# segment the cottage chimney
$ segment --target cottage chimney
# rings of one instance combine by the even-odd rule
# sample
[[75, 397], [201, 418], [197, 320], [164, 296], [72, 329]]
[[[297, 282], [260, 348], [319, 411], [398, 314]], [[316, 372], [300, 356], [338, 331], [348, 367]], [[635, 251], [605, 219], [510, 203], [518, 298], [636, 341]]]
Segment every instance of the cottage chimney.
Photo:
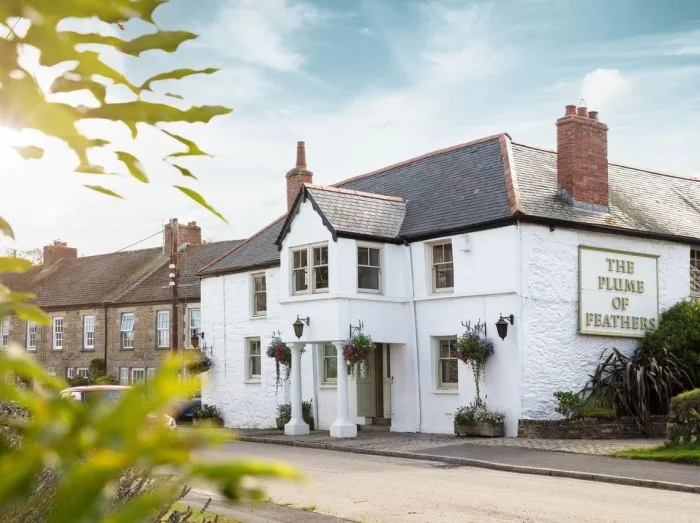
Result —
[[585, 107], [567, 105], [565, 115], [557, 120], [557, 178], [560, 196], [572, 205], [597, 210], [607, 210], [609, 201], [608, 179], [607, 138], [608, 126], [598, 120], [598, 111], [590, 111]]
[[164, 243], [166, 251], [170, 251], [172, 236], [173, 225], [174, 223], [177, 231], [177, 248], [184, 244], [195, 245], [200, 245], [202, 242], [201, 229], [195, 221], [191, 221], [186, 224], [180, 224], [177, 219], [171, 219], [165, 226], [165, 234]]
[[305, 141], [297, 141], [296, 166], [286, 173], [287, 205], [287, 210], [290, 211], [298, 194], [305, 183], [313, 183], [313, 173], [307, 169], [305, 145]]
[[77, 259], [77, 248], [68, 247], [66, 242], [62, 242], [56, 239], [52, 244], [43, 247], [43, 268], [49, 268], [61, 260], [68, 259]]

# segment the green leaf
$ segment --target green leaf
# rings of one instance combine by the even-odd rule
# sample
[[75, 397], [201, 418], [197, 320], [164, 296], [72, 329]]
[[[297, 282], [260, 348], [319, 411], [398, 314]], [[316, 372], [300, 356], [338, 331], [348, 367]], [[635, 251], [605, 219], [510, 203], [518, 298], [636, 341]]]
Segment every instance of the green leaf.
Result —
[[165, 95], [166, 96], [174, 98], [181, 100], [185, 100], [184, 99], [181, 95], [174, 93], [167, 92]]
[[197, 203], [214, 214], [218, 217], [223, 221], [228, 224], [228, 222], [221, 213], [214, 209], [211, 205], [207, 203], [205, 199], [197, 192], [185, 187], [175, 185], [174, 187], [178, 189]]
[[93, 174], [105, 174], [104, 168], [102, 166], [90, 164], [80, 164], [74, 171], [78, 173]]
[[178, 79], [197, 74], [212, 74], [220, 70], [217, 68], [207, 68], [199, 70], [195, 70], [190, 68], [183, 68], [168, 72], [160, 73], [149, 78], [140, 87], [144, 90], [151, 90], [151, 83], [158, 81]]
[[14, 257], [0, 257], [0, 273], [7, 272], [24, 272], [32, 267], [33, 265], [31, 261], [20, 258]]
[[154, 124], [172, 122], [184, 122], [193, 123], [197, 122], [208, 123], [214, 116], [230, 114], [233, 110], [222, 106], [194, 106], [184, 110], [169, 105], [142, 101], [136, 102], [114, 103], [94, 108], [89, 108], [85, 111], [84, 118], [92, 118], [105, 119], [122, 122], [131, 127], [138, 123]]
[[127, 167], [131, 176], [132, 176], [143, 183], [148, 183], [149, 180], [140, 161], [134, 156], [132, 154], [122, 151], [117, 151], [116, 154], [119, 160], [123, 162]]
[[139, 56], [142, 52], [150, 50], [159, 50], [171, 53], [177, 50], [180, 44], [186, 41], [197, 38], [196, 34], [186, 31], [160, 31], [140, 36], [132, 40], [125, 42], [118, 47], [124, 53], [134, 56]]
[[174, 164], [172, 164], [175, 168], [179, 170], [182, 176], [193, 178], [193, 179], [198, 180], [198, 179], [195, 175], [191, 173], [191, 171], [181, 166]]
[[168, 155], [166, 158], [172, 157], [193, 156], [211, 156], [204, 152], [198, 147], [196, 143], [181, 136], [170, 132], [162, 128], [161, 131], [176, 140], [183, 144], [187, 147], [187, 151], [183, 152], [179, 152]]
[[38, 147], [34, 146], [24, 146], [26, 147], [18, 146], [13, 146], [14, 149], [19, 153], [22, 158], [27, 160], [34, 159], [41, 159], [44, 154], [44, 150]]
[[4, 235], [9, 237], [14, 240], [14, 233], [11, 227], [7, 221], [5, 221], [1, 216], [0, 219], [0, 232]]
[[44, 313], [39, 307], [23, 303], [16, 304], [14, 309], [17, 316], [26, 321], [32, 321], [38, 324], [45, 325], [49, 325], [51, 322], [51, 318]]
[[91, 185], [84, 185], [84, 187], [99, 192], [103, 194], [121, 199], [125, 199], [122, 196], [115, 192], [101, 186]]

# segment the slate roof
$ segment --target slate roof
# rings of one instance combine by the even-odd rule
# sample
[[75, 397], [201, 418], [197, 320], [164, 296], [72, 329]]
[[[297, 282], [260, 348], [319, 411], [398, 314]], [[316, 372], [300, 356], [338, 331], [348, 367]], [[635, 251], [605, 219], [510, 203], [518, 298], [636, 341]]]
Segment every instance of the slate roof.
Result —
[[[644, 235], [700, 245], [700, 180], [609, 163], [609, 212], [594, 211], [572, 206], [557, 197], [556, 152], [513, 143], [508, 135], [502, 134], [441, 150], [338, 183], [334, 187], [373, 194], [377, 202], [381, 195], [403, 198], [405, 205], [405, 214], [395, 238], [411, 241], [454, 233], [472, 228], [525, 221], [565, 224], [627, 234]], [[358, 201], [369, 201], [369, 197], [359, 200], [344, 193], [331, 194], [328, 188], [310, 186], [305, 189], [333, 230], [359, 234], [376, 235], [382, 238], [395, 228], [398, 214], [393, 207], [385, 219], [373, 214], [386, 212], [381, 203], [358, 207]], [[273, 245], [285, 222], [284, 215], [266, 229], [250, 238], [241, 246], [201, 270], [203, 275], [247, 270], [251, 266], [279, 264], [279, 254]]]
[[[406, 211], [406, 204], [403, 198], [382, 195], [319, 185], [306, 184], [302, 196], [309, 199], [335, 238], [338, 234], [348, 236], [369, 236], [390, 241], [397, 239]], [[288, 215], [277, 243], [279, 244], [288, 231], [291, 220]]]

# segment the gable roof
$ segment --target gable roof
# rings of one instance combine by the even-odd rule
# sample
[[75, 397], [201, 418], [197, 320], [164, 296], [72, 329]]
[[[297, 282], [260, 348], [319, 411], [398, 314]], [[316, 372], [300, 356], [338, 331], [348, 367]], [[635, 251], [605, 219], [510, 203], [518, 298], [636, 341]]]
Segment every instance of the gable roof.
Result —
[[[592, 228], [596, 230], [700, 244], [700, 180], [609, 163], [609, 212], [594, 211], [572, 206], [558, 197], [556, 152], [514, 143], [506, 133], [436, 151], [337, 183], [333, 187], [344, 190], [333, 194], [330, 188], [310, 185], [302, 189], [295, 206], [307, 195], [312, 201], [332, 232], [360, 236], [376, 229], [382, 239], [396, 226], [397, 212], [391, 210], [383, 223], [384, 204], [377, 204], [382, 196], [401, 198], [405, 203], [405, 214], [393, 239], [412, 241], [472, 230], [527, 221]], [[245, 271], [255, 267], [279, 265], [279, 254], [272, 244], [283, 236], [293, 216], [281, 217], [270, 225], [241, 245], [199, 271], [203, 275]], [[370, 194], [359, 200], [349, 195], [346, 190]], [[357, 201], [370, 203], [357, 208]]]
[[291, 228], [291, 224], [303, 201], [309, 200], [335, 239], [339, 236], [395, 241], [399, 233], [406, 211], [406, 205], [403, 198], [382, 195], [321, 185], [306, 184], [294, 203], [292, 212], [288, 214], [276, 242], [278, 247]]

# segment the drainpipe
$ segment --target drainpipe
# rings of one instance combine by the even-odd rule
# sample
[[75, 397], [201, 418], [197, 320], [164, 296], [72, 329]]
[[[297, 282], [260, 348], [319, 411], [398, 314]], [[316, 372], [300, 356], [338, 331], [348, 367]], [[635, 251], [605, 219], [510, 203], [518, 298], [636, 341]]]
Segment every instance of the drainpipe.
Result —
[[[109, 375], [108, 366], [108, 323], [107, 302], [103, 302], [103, 310], [104, 332], [104, 355], [105, 375], [107, 376]], [[116, 377], [121, 381], [121, 374]], [[117, 374], [120, 374], [119, 370]]]
[[414, 274], [412, 258], [412, 250], [410, 245], [406, 239], [404, 243], [407, 249], [409, 260], [411, 295], [409, 303], [411, 313], [411, 317], [413, 325], [412, 333], [415, 350], [415, 377], [417, 388], [417, 414], [418, 432], [422, 431], [422, 413], [421, 409], [422, 403], [422, 399], [420, 377], [420, 358], [418, 345], [417, 324], [417, 318], [415, 302], [415, 295]]

